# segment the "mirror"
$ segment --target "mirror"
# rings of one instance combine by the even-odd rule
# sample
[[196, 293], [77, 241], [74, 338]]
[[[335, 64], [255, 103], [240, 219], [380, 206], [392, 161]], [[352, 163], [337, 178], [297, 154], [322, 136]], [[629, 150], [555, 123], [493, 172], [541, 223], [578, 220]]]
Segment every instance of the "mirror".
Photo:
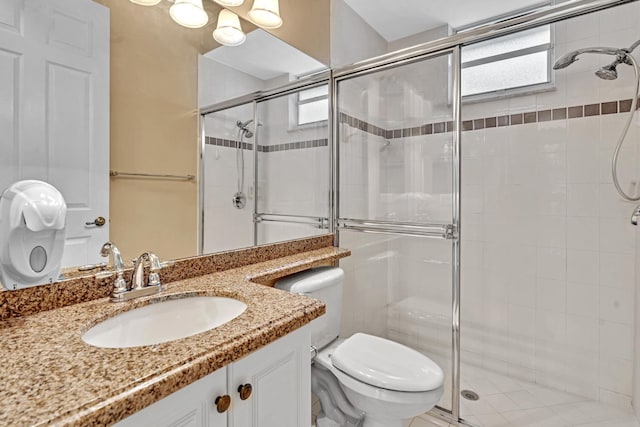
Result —
[[[220, 46], [212, 37], [222, 7], [210, 0], [203, 1], [210, 22], [201, 29], [187, 29], [174, 22], [169, 15], [172, 0], [161, 0], [156, 6], [142, 6], [126, 0], [3, 0], [0, 8], [0, 129], [5, 137], [0, 142], [0, 192], [21, 179], [48, 182], [61, 192], [66, 203], [66, 241], [61, 263], [63, 269], [108, 261], [100, 256], [100, 248], [107, 240], [117, 243], [126, 261], [150, 249], [163, 259], [173, 259], [196, 255], [199, 251], [199, 108], [257, 90], [245, 76], [265, 72], [249, 69], [251, 60], [269, 64], [271, 75], [253, 78], [262, 81], [260, 89], [277, 86], [290, 79], [324, 67], [329, 61], [329, 2], [280, 0], [280, 11], [284, 24], [279, 29], [264, 31], [245, 19], [252, 2], [231, 9], [239, 15], [251, 54]], [[308, 58], [309, 68], [291, 73], [291, 63], [279, 64], [284, 46]], [[78, 274], [94, 274], [98, 269]], [[0, 242], [9, 241], [3, 234]], [[31, 48], [38, 44], [45, 49]]]

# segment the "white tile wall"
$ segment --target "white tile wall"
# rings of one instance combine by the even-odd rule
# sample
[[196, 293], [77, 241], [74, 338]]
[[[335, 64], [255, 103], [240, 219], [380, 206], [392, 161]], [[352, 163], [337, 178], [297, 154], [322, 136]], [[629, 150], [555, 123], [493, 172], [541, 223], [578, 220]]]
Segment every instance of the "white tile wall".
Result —
[[[237, 209], [232, 204], [232, 198], [237, 190], [237, 183], [236, 152], [235, 148], [206, 145], [204, 155], [204, 197], [203, 204], [204, 212], [203, 253], [209, 253], [246, 247], [253, 245], [253, 211], [252, 206], [253, 164], [251, 152], [245, 150], [245, 193], [248, 197], [247, 204], [244, 209]], [[227, 135], [219, 137], [235, 140], [236, 136]]]
[[[463, 133], [463, 170], [468, 163], [473, 169], [480, 158], [486, 170], [482, 180], [471, 180], [463, 174], [463, 201], [480, 187], [484, 195], [482, 210], [469, 212], [484, 217], [484, 232], [474, 231], [468, 238], [463, 230], [463, 246], [480, 241], [484, 248], [483, 303], [477, 300], [477, 282], [472, 295], [465, 293], [466, 279], [463, 275], [463, 311], [470, 305], [483, 304], [486, 314], [471, 326], [487, 336], [501, 335], [503, 331], [490, 314], [504, 311], [506, 303], [510, 323], [508, 343], [502, 354], [486, 347], [481, 353], [484, 367], [496, 367], [500, 362], [532, 368], [536, 382], [593, 398], [629, 405], [631, 393], [634, 296], [632, 288], [635, 278], [635, 233], [627, 218], [633, 206], [621, 200], [610, 183], [610, 155], [626, 116], [614, 115], [556, 121]], [[558, 91], [509, 100], [509, 113], [630, 98], [630, 77], [627, 69], [617, 82], [601, 84], [593, 75], [603, 58], [580, 58], [582, 63], [556, 74]], [[633, 42], [637, 36], [628, 31], [610, 32], [611, 28], [634, 28], [640, 15], [638, 5], [630, 5], [605, 13], [575, 19], [556, 26], [556, 54], [600, 42], [624, 46]], [[620, 163], [624, 186], [639, 177], [636, 149], [638, 124], [636, 119]], [[467, 118], [505, 114], [503, 109], [483, 109], [476, 104], [472, 108], [474, 116], [462, 112]], [[530, 256], [535, 266], [533, 271], [513, 259], [512, 253], [530, 253], [532, 245], [536, 249]], [[527, 216], [528, 203], [516, 194], [523, 194], [534, 203], [533, 216]], [[508, 274], [497, 274], [496, 268], [503, 268]], [[535, 326], [534, 334], [527, 332], [532, 322]], [[502, 293], [506, 288], [509, 297], [506, 302]], [[529, 229], [536, 228], [534, 242]], [[485, 144], [485, 150], [470, 145]], [[470, 262], [471, 252], [462, 262]], [[463, 228], [466, 208], [463, 202]]]
[[[627, 221], [632, 206], [620, 200], [605, 175], [600, 173], [597, 147], [600, 127], [607, 126], [608, 117], [569, 119], [564, 144], [554, 144], [555, 149], [570, 147], [568, 152], [544, 152], [536, 158], [523, 131], [529, 132], [537, 139], [546, 130], [539, 126], [524, 126], [483, 130], [485, 145], [495, 136], [501, 142], [508, 133], [508, 150], [493, 151], [472, 149], [475, 157], [464, 157], [462, 168], [471, 161], [473, 168], [480, 157], [491, 176], [485, 173], [482, 181], [463, 175], [463, 221], [472, 214], [483, 218], [484, 231], [473, 231], [468, 239], [463, 228], [463, 247], [480, 242], [483, 248], [482, 302], [476, 289], [472, 295], [465, 292], [468, 275], [463, 275], [463, 316], [467, 306], [484, 305], [485, 315], [471, 325], [479, 333], [490, 337], [503, 335], [504, 326], [494, 320], [496, 314], [507, 310], [509, 330], [507, 344], [500, 352], [491, 347], [499, 341], [489, 338], [482, 353], [484, 367], [492, 367], [502, 362], [512, 366], [511, 372], [533, 376], [539, 383], [586, 396], [605, 399], [614, 393], [618, 400], [629, 403], [631, 394], [632, 356], [633, 293], [635, 246], [633, 229]], [[466, 194], [479, 192], [479, 187], [485, 196], [481, 212], [475, 205], [472, 212], [466, 211]], [[468, 133], [463, 133], [463, 151], [470, 144], [481, 144], [475, 135], [467, 140]], [[469, 252], [461, 263], [476, 263], [477, 252]], [[634, 152], [629, 164], [636, 164]], [[532, 158], [536, 163], [535, 169], [531, 168]], [[534, 372], [521, 371], [530, 367]], [[463, 322], [463, 336], [467, 333]], [[500, 167], [508, 168], [501, 174]], [[529, 332], [533, 324], [535, 333]]]

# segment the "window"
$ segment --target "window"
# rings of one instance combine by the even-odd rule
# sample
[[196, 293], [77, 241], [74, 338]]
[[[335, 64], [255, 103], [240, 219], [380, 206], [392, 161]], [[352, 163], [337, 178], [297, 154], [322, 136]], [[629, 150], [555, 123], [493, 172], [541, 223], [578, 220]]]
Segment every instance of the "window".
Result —
[[328, 113], [329, 109], [328, 102], [328, 85], [324, 85], [303, 90], [298, 93], [297, 110], [297, 118], [296, 122], [298, 126], [328, 120]]
[[463, 47], [461, 54], [462, 68], [462, 97], [473, 97], [490, 93], [500, 95], [508, 94], [512, 92], [535, 89], [535, 87], [548, 86], [551, 82], [551, 25], [545, 25], [540, 27]]

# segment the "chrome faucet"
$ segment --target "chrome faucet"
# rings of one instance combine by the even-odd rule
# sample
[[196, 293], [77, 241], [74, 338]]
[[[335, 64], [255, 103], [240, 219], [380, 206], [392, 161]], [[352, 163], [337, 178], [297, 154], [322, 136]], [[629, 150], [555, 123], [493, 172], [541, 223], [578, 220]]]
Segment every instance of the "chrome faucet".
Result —
[[112, 294], [112, 298], [127, 291], [127, 286], [126, 282], [123, 277], [124, 269], [124, 264], [123, 259], [119, 250], [112, 242], [107, 242], [102, 246], [100, 255], [103, 257], [108, 257], [111, 255], [115, 269], [116, 273], [116, 279], [114, 283], [114, 289]]
[[144, 279], [144, 265], [145, 261], [148, 261], [150, 266], [150, 272], [148, 278], [148, 282], [146, 286], [154, 286], [161, 287], [160, 277], [158, 272], [162, 267], [158, 258], [153, 252], [143, 252], [134, 263], [134, 270], [131, 281], [131, 290], [145, 288]]
[[[124, 289], [119, 288], [116, 283], [111, 299], [112, 302], [121, 302], [144, 296], [152, 295], [161, 292], [162, 289], [159, 272], [162, 266], [157, 256], [151, 252], [143, 252], [133, 263], [133, 271], [130, 284], [127, 286], [126, 281], [124, 284]], [[145, 261], [149, 261], [150, 269], [147, 284], [144, 283], [144, 271]]]
[[636, 225], [638, 225], [638, 219], [640, 216], [640, 205], [639, 205], [634, 208], [631, 218], [631, 224]]

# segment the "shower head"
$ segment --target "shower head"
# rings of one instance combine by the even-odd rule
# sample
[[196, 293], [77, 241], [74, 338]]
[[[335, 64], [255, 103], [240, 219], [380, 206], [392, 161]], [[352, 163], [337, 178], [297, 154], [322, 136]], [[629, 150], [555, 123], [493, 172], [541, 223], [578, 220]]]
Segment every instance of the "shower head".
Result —
[[606, 66], [602, 67], [595, 72], [595, 75], [602, 79], [607, 80], [613, 80], [617, 79], [618, 75], [616, 67], [621, 62], [616, 61]]
[[238, 121], [237, 120], [236, 125], [240, 130], [246, 138], [250, 138], [254, 135], [252, 131], [248, 129], [248, 127], [247, 126], [253, 122], [253, 118], [244, 122]]

